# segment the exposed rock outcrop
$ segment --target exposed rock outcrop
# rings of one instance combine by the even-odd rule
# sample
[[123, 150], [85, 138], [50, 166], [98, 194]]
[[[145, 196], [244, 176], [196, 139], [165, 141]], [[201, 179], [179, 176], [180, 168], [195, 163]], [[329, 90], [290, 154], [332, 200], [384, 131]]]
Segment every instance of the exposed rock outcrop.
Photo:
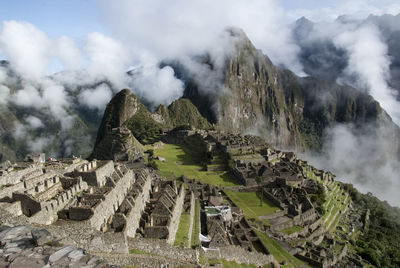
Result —
[[91, 256], [84, 250], [71, 245], [61, 246], [51, 234], [46, 229], [37, 229], [27, 226], [17, 226], [13, 227], [5, 226], [0, 226], [0, 267], [36, 267], [93, 267], [117, 267], [100, 260], [100, 258]]
[[[276, 145], [282, 148], [294, 148], [300, 151], [312, 149], [319, 151], [322, 147], [325, 128], [341, 123], [353, 123], [362, 134], [381, 127], [389, 129], [390, 144], [393, 152], [399, 152], [399, 129], [387, 114], [371, 96], [348, 86], [344, 86], [310, 77], [302, 78], [297, 76], [289, 70], [282, 70], [274, 66], [270, 59], [260, 51], [256, 49], [242, 30], [231, 29], [230, 32], [236, 42], [236, 52], [226, 59], [221, 88], [227, 89], [221, 90], [217, 96], [210, 96], [209, 92], [204, 92], [198, 84], [193, 80], [188, 81], [183, 97], [190, 99], [198, 108], [201, 114], [211, 122], [215, 122], [218, 129], [234, 132], [255, 132], [260, 134]], [[180, 66], [175, 68], [178, 74], [184, 72]]]
[[114, 96], [114, 97], [107, 106], [101, 124], [99, 128], [95, 145], [92, 153], [91, 158], [104, 160], [127, 161], [135, 160], [142, 156], [143, 150], [142, 146], [132, 134], [130, 130], [126, 127], [125, 123], [137, 113], [141, 104], [139, 100], [128, 89], [124, 89]]

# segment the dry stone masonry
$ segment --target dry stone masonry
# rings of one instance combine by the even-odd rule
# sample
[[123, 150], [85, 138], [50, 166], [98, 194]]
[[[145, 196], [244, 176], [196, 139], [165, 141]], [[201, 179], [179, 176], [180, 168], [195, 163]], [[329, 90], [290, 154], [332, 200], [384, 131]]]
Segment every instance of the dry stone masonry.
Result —
[[[142, 156], [124, 155], [124, 150], [116, 150], [110, 160], [86, 160], [78, 158], [45, 161], [42, 154], [28, 156], [24, 162], [14, 164], [4, 163], [0, 170], [0, 212], [10, 215], [11, 222], [22, 222], [35, 225], [44, 225], [64, 243], [75, 245], [56, 249], [47, 260], [51, 267], [61, 261], [85, 260], [85, 250], [96, 252], [113, 263], [149, 267], [149, 265], [194, 266], [199, 265], [199, 255], [203, 255], [209, 259], [221, 259], [262, 266], [269, 264], [280, 267], [265, 241], [260, 236], [260, 232], [279, 241], [290, 254], [313, 265], [321, 267], [331, 267], [345, 260], [349, 263], [358, 263], [347, 256], [347, 245], [334, 240], [328, 231], [334, 229], [349, 209], [349, 197], [334, 180], [334, 175], [329, 172], [318, 170], [299, 159], [292, 153], [275, 150], [260, 138], [213, 131], [177, 130], [166, 133], [162, 138], [165, 143], [172, 142], [201, 148], [204, 158], [203, 165], [208, 174], [226, 174], [234, 178], [241, 185], [227, 188], [200, 183], [194, 178], [183, 177], [170, 181], [164, 180], [154, 169], [147, 167]], [[279, 208], [273, 213], [248, 220], [242, 209], [229, 197], [227, 190], [235, 192], [255, 192]], [[179, 232], [182, 215], [188, 220], [181, 250], [173, 246]], [[322, 205], [311, 198], [322, 191], [326, 194], [327, 201]], [[113, 133], [121, 137], [128, 134], [125, 129], [115, 129]], [[132, 248], [146, 252], [128, 254]], [[352, 232], [361, 227], [354, 221]], [[339, 201], [341, 205], [339, 210], [333, 209]], [[47, 261], [39, 258], [39, 262], [44, 265]], [[169, 161], [158, 156], [158, 161]], [[321, 213], [321, 206], [325, 209], [326, 213]], [[263, 225], [262, 221], [268, 221], [269, 225]], [[177, 251], [173, 257], [169, 253]], [[164, 143], [158, 142], [157, 148]]]

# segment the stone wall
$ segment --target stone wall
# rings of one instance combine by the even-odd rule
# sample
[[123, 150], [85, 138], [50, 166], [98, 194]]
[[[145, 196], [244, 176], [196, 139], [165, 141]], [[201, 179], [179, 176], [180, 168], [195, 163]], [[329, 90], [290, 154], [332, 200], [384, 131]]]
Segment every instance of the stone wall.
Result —
[[172, 216], [169, 223], [168, 228], [168, 234], [167, 243], [172, 244], [173, 244], [175, 240], [175, 236], [179, 225], [180, 218], [182, 211], [184, 202], [185, 192], [184, 185], [181, 185], [181, 186], [178, 197], [177, 197], [175, 205], [172, 212]]
[[34, 199], [31, 195], [23, 193], [15, 192], [12, 196], [13, 201], [17, 201], [21, 202], [21, 207], [23, 214], [27, 216], [31, 216], [41, 210], [41, 204]]
[[74, 185], [70, 188], [66, 190], [59, 193], [56, 198], [41, 203], [41, 210], [29, 219], [32, 223], [43, 224], [48, 225], [54, 223], [58, 219], [57, 212], [63, 209], [67, 204], [73, 200], [76, 194], [80, 192], [88, 189], [88, 184], [79, 177], [78, 183]]
[[192, 233], [194, 225], [195, 207], [195, 199], [193, 191], [191, 191], [190, 208], [190, 221], [188, 233], [188, 243], [189, 247], [191, 245]]
[[[44, 185], [44, 182], [48, 180], [53, 180], [53, 178], [55, 178], [57, 179], [53, 182], [56, 183], [59, 181], [59, 177], [56, 173], [52, 172], [48, 172], [39, 176], [24, 180], [23, 182], [24, 190], [25, 190], [33, 194], [35, 191], [35, 187], [39, 185], [40, 184], [42, 184], [43, 190], [48, 184]], [[39, 191], [40, 190], [36, 191], [39, 192]]]
[[228, 261], [232, 261], [236, 262], [240, 264], [241, 263], [254, 264], [258, 266], [264, 266], [271, 263], [275, 263], [279, 266], [278, 262], [275, 259], [271, 254], [267, 255], [261, 253], [255, 252], [250, 252], [240, 247], [231, 245], [229, 246], [219, 247], [219, 252], [214, 250], [206, 250], [202, 249], [200, 252], [210, 259], [215, 259], [216, 257], [225, 259]]
[[130, 249], [137, 249], [151, 254], [165, 256], [170, 256], [170, 259], [174, 259], [178, 261], [184, 261], [188, 260], [190, 262], [196, 262], [196, 251], [192, 249], [181, 248], [175, 247], [167, 243], [166, 244], [166, 240], [152, 239], [137, 238], [133, 239], [128, 239], [128, 245]]
[[[93, 209], [93, 215], [90, 220], [90, 223], [93, 228], [97, 230], [101, 230], [106, 224], [108, 220], [116, 211], [125, 198], [128, 192], [135, 180], [134, 178], [134, 174], [132, 170], [128, 170], [123, 176], [116, 184], [114, 188], [110, 191], [103, 197], [103, 201], [96, 205]], [[113, 166], [113, 161], [108, 161], [111, 162]]]
[[263, 188], [263, 193], [265, 197], [269, 199], [271, 202], [282, 209], [284, 209], [280, 201], [273, 196], [267, 191], [264, 189]]
[[74, 175], [75, 177], [80, 176], [82, 177], [84, 181], [88, 183], [89, 186], [96, 186], [101, 187], [105, 185], [106, 181], [106, 177], [109, 177], [114, 171], [114, 162], [112, 161], [98, 161], [94, 160], [92, 161], [84, 164], [74, 170]]
[[145, 180], [145, 184], [143, 185], [143, 189], [142, 193], [135, 198], [135, 202], [131, 210], [127, 215], [126, 220], [126, 225], [124, 231], [127, 237], [135, 237], [136, 231], [139, 226], [141, 215], [146, 206], [146, 202], [149, 200], [151, 188], [152, 178], [147, 169], [143, 169], [136, 175], [141, 177]]
[[3, 199], [11, 199], [14, 192], [23, 192], [24, 190], [24, 186], [22, 182], [19, 183], [8, 187], [6, 187], [0, 190], [0, 200]]
[[22, 181], [23, 180], [33, 177], [39, 176], [39, 175], [43, 174], [43, 169], [42, 171], [43, 165], [41, 164], [34, 164], [22, 170], [14, 171], [12, 171], [2, 176], [0, 176], [0, 185], [13, 185], [18, 183]]

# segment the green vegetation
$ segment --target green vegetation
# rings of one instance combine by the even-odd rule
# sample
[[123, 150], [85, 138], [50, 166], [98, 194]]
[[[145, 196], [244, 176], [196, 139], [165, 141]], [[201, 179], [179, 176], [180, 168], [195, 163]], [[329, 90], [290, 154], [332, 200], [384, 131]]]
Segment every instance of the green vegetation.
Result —
[[159, 172], [168, 179], [174, 179], [183, 175], [197, 180], [203, 183], [207, 183], [212, 185], [225, 186], [234, 186], [238, 185], [236, 181], [227, 174], [220, 174], [204, 171], [202, 165], [198, 164], [200, 155], [186, 146], [169, 144], [164, 144], [162, 148], [154, 149], [154, 155], [163, 157], [167, 160], [164, 162], [157, 160], [155, 160], [159, 169]]
[[272, 238], [268, 237], [266, 234], [261, 232], [257, 230], [255, 230], [258, 235], [260, 238], [265, 244], [270, 252], [275, 258], [277, 261], [281, 263], [281, 262], [286, 261], [287, 263], [282, 267], [308, 267], [308, 265], [300, 260], [296, 258], [293, 256], [282, 247], [277, 241]]
[[360, 209], [365, 210], [370, 209], [369, 228], [367, 232], [362, 235], [360, 235], [355, 243], [357, 253], [377, 267], [400, 267], [400, 208], [396, 207], [392, 207], [385, 201], [381, 201], [370, 193], [366, 194], [361, 194], [350, 184], [344, 184], [344, 188], [348, 191], [355, 205]]
[[211, 129], [212, 125], [203, 117], [201, 115], [196, 107], [192, 103], [189, 99], [181, 98], [172, 103], [168, 107], [168, 115], [163, 116], [166, 120], [168, 125], [173, 127], [183, 125], [187, 125], [192, 126], [196, 128], [203, 129]]
[[151, 114], [143, 104], [139, 103], [139, 107], [136, 113], [125, 123], [136, 139], [138, 139], [140, 143], [144, 144], [149, 143], [153, 143], [158, 140], [162, 127], [162, 125], [154, 120], [151, 116]]
[[196, 198], [195, 205], [195, 210], [193, 226], [192, 232], [191, 247], [194, 248], [200, 245], [199, 237], [200, 229], [200, 204], [198, 200]]
[[[278, 210], [280, 210], [280, 208], [276, 206], [266, 198], [264, 196], [261, 203], [260, 192], [245, 192], [225, 191], [228, 196], [241, 208], [248, 219], [255, 219], [259, 220], [259, 216], [265, 216], [274, 213]], [[267, 220], [264, 222], [268, 224]]]
[[138, 249], [130, 249], [129, 252], [129, 254], [150, 254], [148, 253]]
[[247, 264], [245, 263], [239, 264], [233, 261], [228, 261], [224, 259], [216, 259], [218, 260], [212, 259], [214, 260], [209, 260], [208, 263], [210, 266], [214, 266], [217, 264], [221, 264], [223, 268], [257, 268], [258, 266], [254, 264]]
[[304, 228], [303, 227], [295, 225], [296, 226], [289, 227], [281, 230], [281, 232], [289, 235], [300, 231]]
[[316, 151], [320, 151], [322, 148], [322, 139], [323, 135], [322, 135], [324, 127], [322, 125], [318, 120], [318, 118], [314, 118], [315, 122], [312, 121], [308, 118], [303, 118], [303, 119], [299, 124], [299, 130], [302, 138], [306, 145], [306, 147], [312, 150]]
[[184, 213], [182, 213], [180, 219], [179, 226], [176, 235], [174, 245], [177, 246], [184, 247], [188, 247], [188, 233], [190, 225], [190, 214]]

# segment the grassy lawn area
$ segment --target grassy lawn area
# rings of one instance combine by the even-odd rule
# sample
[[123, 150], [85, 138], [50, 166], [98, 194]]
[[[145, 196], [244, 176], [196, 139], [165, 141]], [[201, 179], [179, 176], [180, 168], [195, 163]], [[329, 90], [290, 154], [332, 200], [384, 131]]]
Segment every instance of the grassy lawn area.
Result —
[[181, 214], [179, 225], [175, 238], [174, 245], [177, 246], [185, 247], [185, 248], [189, 246], [188, 243], [188, 233], [190, 225], [190, 214], [184, 213]]
[[155, 160], [162, 175], [169, 179], [173, 179], [182, 175], [184, 175], [189, 178], [193, 178], [203, 183], [207, 183], [212, 185], [225, 186], [235, 186], [239, 185], [236, 181], [227, 174], [222, 175], [218, 175], [213, 172], [204, 171], [199, 162], [200, 155], [184, 146], [171, 144], [165, 144], [160, 148], [154, 150], [154, 155], [162, 157], [167, 160], [164, 162]]
[[142, 251], [138, 249], [130, 249], [129, 252], [129, 254], [149, 254], [146, 252]]
[[295, 226], [290, 227], [282, 229], [281, 232], [289, 235], [294, 233], [298, 232], [303, 229], [303, 227], [295, 225]]
[[269, 237], [265, 234], [257, 230], [255, 230], [258, 235], [260, 238], [265, 244], [270, 252], [280, 264], [282, 261], [286, 261], [286, 263], [283, 267], [308, 267], [310, 266], [298, 259], [293, 256], [282, 247], [277, 241], [272, 238]]
[[228, 261], [224, 259], [219, 259], [217, 260], [210, 260], [208, 261], [209, 265], [214, 266], [217, 264], [222, 264], [222, 267], [225, 268], [256, 268], [259, 266], [252, 264], [248, 264], [244, 263], [240, 264], [237, 263], [232, 261]]
[[191, 247], [193, 248], [197, 246], [199, 246], [200, 240], [199, 242], [200, 224], [200, 204], [198, 200], [196, 198], [195, 205], [195, 210], [193, 226], [192, 232]]
[[276, 206], [265, 197], [263, 199], [262, 206], [260, 206], [260, 201], [261, 201], [259, 192], [243, 192], [225, 191], [228, 196], [242, 209], [247, 218], [253, 218], [259, 220], [258, 216], [263, 216], [271, 214], [275, 212], [281, 209]]

